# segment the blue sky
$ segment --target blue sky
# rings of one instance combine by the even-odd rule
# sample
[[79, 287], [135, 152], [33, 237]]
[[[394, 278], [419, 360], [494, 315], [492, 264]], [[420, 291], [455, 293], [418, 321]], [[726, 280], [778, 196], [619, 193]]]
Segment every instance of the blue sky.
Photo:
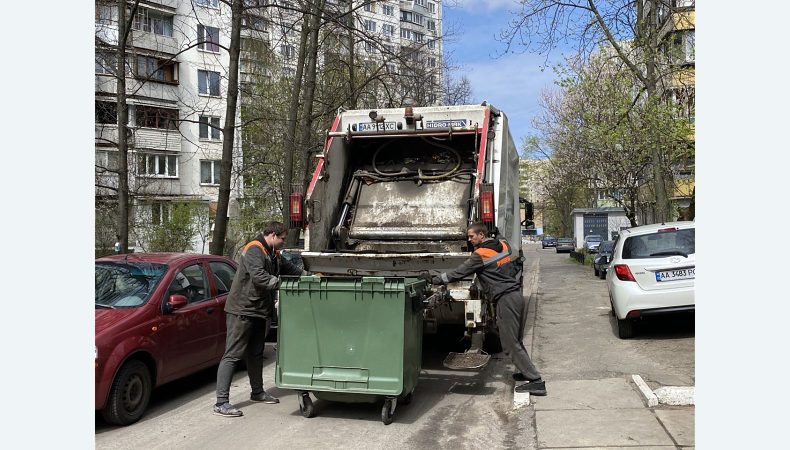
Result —
[[506, 46], [495, 38], [507, 25], [518, 5], [517, 0], [456, 0], [457, 6], [452, 6], [450, 2], [446, 2], [443, 9], [443, 22], [444, 32], [453, 34], [445, 43], [445, 55], [461, 67], [460, 74], [465, 74], [471, 81], [475, 103], [485, 100], [505, 112], [509, 120], [514, 140], [520, 150], [523, 137], [536, 133], [532, 126], [532, 118], [540, 112], [538, 101], [543, 90], [554, 86], [555, 75], [552, 66], [561, 60], [562, 55], [559, 50], [551, 52], [548, 65], [546, 56], [517, 49], [515, 53], [502, 54]]

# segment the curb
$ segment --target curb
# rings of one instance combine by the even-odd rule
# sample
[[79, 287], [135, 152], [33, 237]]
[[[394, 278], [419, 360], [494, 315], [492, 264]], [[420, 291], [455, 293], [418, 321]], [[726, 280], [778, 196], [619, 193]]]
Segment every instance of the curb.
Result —
[[654, 407], [662, 404], [676, 406], [691, 406], [695, 405], [695, 401], [694, 397], [695, 391], [695, 386], [665, 386], [657, 388], [655, 391], [650, 389], [641, 376], [634, 374], [632, 378], [647, 402], [647, 407]]

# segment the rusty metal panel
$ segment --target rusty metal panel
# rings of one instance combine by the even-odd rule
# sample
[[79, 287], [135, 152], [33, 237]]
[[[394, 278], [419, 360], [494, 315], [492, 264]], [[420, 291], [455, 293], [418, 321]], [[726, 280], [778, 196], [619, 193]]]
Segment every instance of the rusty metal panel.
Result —
[[359, 239], [465, 239], [468, 192], [470, 188], [468, 184], [450, 181], [446, 181], [419, 185], [412, 181], [395, 181], [362, 185], [356, 206], [356, 210], [348, 237]]
[[370, 275], [383, 276], [414, 276], [427, 271], [439, 272], [454, 269], [470, 256], [470, 253], [462, 253], [458, 252], [448, 253], [387, 254], [362, 254], [319, 252], [302, 252], [301, 256], [306, 270], [326, 274], [364, 276]]

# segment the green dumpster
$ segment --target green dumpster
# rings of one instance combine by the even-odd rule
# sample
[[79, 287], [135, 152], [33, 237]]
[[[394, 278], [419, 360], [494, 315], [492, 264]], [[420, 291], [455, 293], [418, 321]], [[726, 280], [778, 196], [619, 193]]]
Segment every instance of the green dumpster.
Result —
[[416, 385], [421, 367], [422, 335], [422, 304], [430, 287], [425, 280], [414, 278], [390, 277], [283, 277], [279, 293], [278, 341], [275, 381], [277, 387], [297, 390], [300, 409], [304, 417], [313, 417], [314, 411], [310, 393], [323, 400], [346, 402], [376, 402], [383, 399], [382, 420], [385, 424], [391, 423], [397, 402], [408, 403]]

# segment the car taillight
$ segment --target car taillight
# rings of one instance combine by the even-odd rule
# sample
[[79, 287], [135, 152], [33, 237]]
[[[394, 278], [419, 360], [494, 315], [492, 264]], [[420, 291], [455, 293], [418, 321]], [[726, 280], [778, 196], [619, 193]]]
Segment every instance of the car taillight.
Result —
[[614, 266], [615, 273], [618, 279], [622, 281], [636, 281], [630, 269], [627, 265], [619, 264]]
[[304, 225], [303, 214], [303, 195], [299, 192], [294, 192], [290, 194], [290, 228], [300, 228]]

